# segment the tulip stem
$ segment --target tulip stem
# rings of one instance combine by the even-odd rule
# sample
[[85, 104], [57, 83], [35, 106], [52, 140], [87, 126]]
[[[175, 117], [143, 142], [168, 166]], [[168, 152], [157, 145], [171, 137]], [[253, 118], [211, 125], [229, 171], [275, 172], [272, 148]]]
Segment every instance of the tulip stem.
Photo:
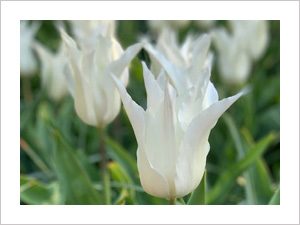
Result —
[[175, 201], [176, 203], [176, 198], [170, 198], [169, 201], [170, 206], [171, 205], [175, 205], [176, 204]]
[[100, 140], [100, 146], [99, 150], [100, 158], [99, 165], [102, 176], [103, 187], [105, 198], [105, 204], [109, 205], [110, 203], [111, 205], [111, 199], [110, 182], [110, 178], [109, 173], [107, 169], [107, 155], [106, 148], [105, 133], [105, 129], [103, 128], [99, 128]]

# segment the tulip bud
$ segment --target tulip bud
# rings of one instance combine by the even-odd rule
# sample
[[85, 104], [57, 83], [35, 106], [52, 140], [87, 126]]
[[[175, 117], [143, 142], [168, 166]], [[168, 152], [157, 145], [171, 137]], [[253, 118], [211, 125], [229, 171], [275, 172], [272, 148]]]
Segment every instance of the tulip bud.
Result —
[[61, 32], [68, 64], [66, 71], [68, 86], [75, 103], [75, 108], [78, 115], [84, 122], [92, 126], [103, 127], [112, 121], [117, 115], [120, 109], [120, 97], [110, 75], [113, 72], [122, 82], [126, 86], [128, 82], [128, 70], [127, 66], [140, 50], [142, 46], [140, 44], [136, 44], [129, 47], [124, 52], [121, 46], [115, 38], [111, 37], [105, 37], [99, 34], [97, 44], [94, 50], [79, 49], [75, 41], [63, 31]]

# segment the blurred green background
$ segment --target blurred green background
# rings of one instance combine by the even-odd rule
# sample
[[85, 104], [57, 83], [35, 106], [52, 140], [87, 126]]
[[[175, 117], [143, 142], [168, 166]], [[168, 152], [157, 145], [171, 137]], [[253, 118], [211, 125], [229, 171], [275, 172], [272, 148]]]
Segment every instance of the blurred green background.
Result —
[[[247, 85], [251, 86], [251, 92], [236, 102], [219, 120], [216, 126], [211, 132], [209, 140], [211, 146], [206, 165], [206, 204], [279, 204], [280, 162], [280, 142], [279, 138], [280, 122], [280, 60], [279, 56], [280, 44], [280, 21], [269, 21], [270, 38], [268, 47], [264, 55], [257, 61], [253, 65]], [[20, 86], [21, 90], [20, 103], [21, 108], [20, 115], [20, 204], [104, 204], [103, 187], [100, 177], [99, 163], [101, 159], [99, 155], [99, 135], [97, 129], [83, 123], [75, 113], [72, 97], [68, 96], [58, 103], [50, 100], [40, 84], [40, 71], [33, 78], [20, 77]], [[136, 153], [137, 145], [134, 134], [126, 114], [122, 106], [119, 116], [108, 126], [106, 138], [111, 184], [112, 204], [168, 204], [167, 200], [152, 197], [143, 191], [139, 180], [136, 163]], [[118, 21], [117, 28], [117, 37], [124, 49], [137, 42], [143, 35], [150, 35], [154, 41], [156, 36], [150, 31], [147, 21]], [[143, 49], [132, 62], [130, 68], [130, 81], [127, 89], [133, 99], [142, 106], [146, 106], [146, 96], [142, 73], [141, 60], [149, 62], [149, 57]], [[61, 40], [53, 21], [40, 21], [41, 25], [35, 39], [55, 52]], [[211, 79], [219, 93], [220, 98], [227, 97], [237, 92], [242, 87], [233, 87], [223, 84], [214, 61]], [[200, 34], [207, 32], [208, 28], [199, 28], [193, 21], [187, 26], [178, 30], [179, 40], [183, 40], [189, 32]], [[190, 195], [178, 200], [177, 204], [187, 203]], [[226, 21], [217, 21], [216, 26], [227, 26]], [[64, 21], [66, 27], [70, 30], [68, 22]], [[215, 53], [212, 45], [211, 50]]]

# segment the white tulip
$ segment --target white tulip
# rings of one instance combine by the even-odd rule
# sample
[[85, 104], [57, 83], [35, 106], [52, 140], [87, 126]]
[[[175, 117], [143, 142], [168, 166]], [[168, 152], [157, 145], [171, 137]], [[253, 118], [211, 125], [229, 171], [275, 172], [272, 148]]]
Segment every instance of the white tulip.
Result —
[[28, 21], [21, 21], [20, 24], [20, 71], [22, 76], [33, 76], [37, 69], [37, 61], [33, 53], [32, 47], [33, 41], [34, 43], [35, 36], [40, 26], [38, 23], [34, 23], [30, 24], [29, 23]]
[[[179, 67], [184, 68], [182, 67], [187, 67], [190, 62], [191, 57], [190, 50], [191, 45], [192, 42], [191, 38], [187, 38], [184, 45], [180, 46], [178, 42], [177, 41], [177, 37], [175, 31], [172, 30], [167, 28], [164, 28], [160, 34], [157, 41], [155, 48], [158, 51], [162, 54], [163, 54], [165, 58], [169, 60], [174, 64]], [[151, 54], [150, 53], [151, 61], [151, 70], [154, 74], [158, 74], [162, 68], [160, 64], [156, 58]]]
[[73, 20], [72, 22], [71, 20], [72, 30], [73, 32], [76, 40], [81, 48], [83, 48], [91, 50], [97, 45], [99, 35], [106, 37], [115, 37], [116, 23], [115, 21], [107, 20]]
[[142, 185], [146, 192], [155, 196], [170, 199], [183, 196], [194, 190], [199, 184], [204, 172], [209, 146], [208, 139], [210, 131], [215, 125], [218, 119], [227, 108], [240, 97], [242, 93], [219, 101], [217, 92], [210, 80], [212, 59], [208, 53], [210, 41], [209, 36], [205, 35], [193, 41], [186, 41], [182, 48], [178, 49], [171, 38], [163, 44], [163, 48], [158, 44], [157, 49], [149, 44], [145, 44], [145, 48], [161, 67], [159, 76], [155, 79], [144, 63], [143, 68], [144, 80], [147, 93], [147, 107], [145, 111], [133, 101], [120, 81], [115, 79], [126, 111], [133, 127], [138, 143], [137, 157], [138, 161], [138, 168]]
[[178, 44], [176, 33], [169, 29], [163, 29], [158, 38], [158, 40], [155, 46], [149, 44], [145, 44], [145, 48], [150, 55], [151, 61], [151, 71], [155, 74], [159, 74], [162, 68], [161, 62], [166, 60], [176, 67], [176, 70], [186, 71], [191, 70], [187, 73], [193, 83], [195, 75], [197, 77], [204, 67], [211, 63], [212, 59], [212, 54], [209, 53], [210, 37], [206, 34], [196, 38], [196, 37], [189, 34], [181, 46]]
[[[150, 55], [152, 64], [151, 70], [156, 74], [165, 70], [171, 82], [176, 89], [183, 104], [182, 111], [187, 111], [198, 99], [199, 95], [203, 95], [205, 90], [202, 90], [199, 85], [203, 82], [204, 78], [208, 77], [207, 81], [209, 86], [213, 86], [209, 81], [212, 61], [212, 54], [209, 53], [210, 37], [207, 35], [203, 35], [197, 38], [197, 39], [190, 35], [180, 47], [177, 43], [175, 33], [166, 30], [166, 32], [161, 35], [155, 48], [149, 44], [145, 44], [144, 47]], [[192, 117], [193, 113], [191, 112], [186, 113], [180, 112], [180, 115]]]
[[237, 85], [245, 83], [249, 76], [251, 68], [252, 63], [251, 58], [248, 53], [245, 49], [244, 40], [237, 36], [233, 36], [228, 33], [225, 29], [220, 28], [213, 31], [212, 35], [215, 46], [217, 51], [219, 72], [223, 81], [229, 84]]
[[[122, 101], [134, 131], [138, 144], [137, 157], [138, 169], [142, 186], [146, 192], [157, 197], [171, 199], [184, 196], [193, 191], [199, 184], [202, 178], [205, 168], [207, 155], [210, 147], [208, 142], [208, 138], [211, 130], [215, 125], [218, 119], [243, 93], [219, 101], [217, 92], [212, 84], [209, 80], [210, 75], [208, 71], [205, 75], [199, 73], [195, 83], [191, 84], [190, 88], [186, 89], [185, 84], [180, 88], [181, 83], [173, 82], [172, 85], [169, 81], [170, 75], [166, 76], [163, 72], [155, 79], [154, 75], [150, 72], [145, 64], [143, 64], [143, 71], [144, 79], [147, 95], [147, 109], [145, 110], [132, 100], [121, 81], [114, 76], [114, 79], [120, 93]], [[181, 76], [182, 80], [189, 77], [188, 74], [176, 74]], [[189, 97], [189, 102], [185, 99], [190, 93], [193, 97]], [[167, 64], [163, 61], [165, 68]], [[170, 68], [166, 68], [169, 73]], [[186, 104], [190, 102], [194, 104]], [[189, 93], [180, 92], [185, 91]]]
[[129, 47], [124, 52], [117, 40], [112, 37], [105, 37], [101, 35], [98, 36], [98, 41], [93, 51], [87, 51], [78, 48], [75, 41], [69, 36], [65, 32], [61, 31], [62, 36], [68, 62], [67, 73], [69, 89], [75, 101], [75, 108], [78, 115], [84, 122], [92, 126], [103, 127], [112, 121], [117, 115], [120, 109], [120, 97], [110, 75], [113, 72], [123, 83], [126, 86], [128, 82], [128, 65], [131, 61], [141, 49], [141, 44], [136, 44]]
[[265, 51], [268, 44], [269, 39], [268, 30], [268, 25], [267, 21], [261, 20], [231, 20], [233, 21], [229, 21], [229, 24], [233, 33], [233, 35], [238, 37], [239, 39], [243, 41], [245, 50], [246, 50], [252, 59], [256, 60], [260, 58]]
[[34, 47], [38, 55], [41, 62], [41, 74], [42, 86], [46, 89], [48, 94], [51, 99], [58, 101], [62, 99], [68, 92], [65, 74], [64, 75], [64, 71], [66, 64], [66, 59], [63, 51], [62, 44], [56, 53], [52, 52], [42, 45], [35, 42]]
[[248, 78], [250, 73], [253, 60], [259, 59], [265, 51], [268, 43], [268, 26], [267, 21], [228, 21], [231, 29], [231, 33], [229, 33], [224, 29], [215, 29], [212, 33], [213, 38], [218, 55], [218, 63], [219, 71], [223, 80], [227, 83], [236, 85], [243, 84]]

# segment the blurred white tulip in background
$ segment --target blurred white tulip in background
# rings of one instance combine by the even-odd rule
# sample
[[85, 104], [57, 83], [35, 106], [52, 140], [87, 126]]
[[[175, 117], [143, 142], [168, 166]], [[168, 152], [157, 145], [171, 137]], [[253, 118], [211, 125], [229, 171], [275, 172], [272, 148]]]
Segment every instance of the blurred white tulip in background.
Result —
[[105, 36], [99, 35], [97, 43], [94, 50], [90, 51], [83, 49], [79, 49], [75, 41], [62, 30], [61, 33], [65, 48], [65, 52], [68, 62], [67, 70], [66, 71], [68, 79], [68, 86], [75, 103], [75, 108], [78, 115], [84, 122], [90, 125], [98, 127], [104, 127], [113, 120], [118, 115], [120, 108], [120, 97], [110, 75], [113, 72], [123, 83], [126, 86], [128, 82], [128, 66], [131, 61], [141, 49], [141, 44], [136, 44], [129, 47], [124, 51], [118, 41], [114, 38], [110, 36]]
[[39, 57], [41, 64], [41, 79], [43, 88], [45, 88], [50, 98], [56, 101], [60, 100], [68, 93], [66, 79], [64, 72], [66, 64], [66, 58], [63, 51], [62, 44], [56, 53], [52, 52], [48, 49], [42, 45], [36, 42], [34, 45], [34, 47]]
[[35, 73], [37, 69], [37, 59], [36, 59], [32, 49], [35, 37], [36, 34], [40, 26], [38, 23], [34, 22], [33, 21], [30, 25], [28, 21], [21, 21], [20, 24], [20, 72], [22, 76], [33, 76]]

